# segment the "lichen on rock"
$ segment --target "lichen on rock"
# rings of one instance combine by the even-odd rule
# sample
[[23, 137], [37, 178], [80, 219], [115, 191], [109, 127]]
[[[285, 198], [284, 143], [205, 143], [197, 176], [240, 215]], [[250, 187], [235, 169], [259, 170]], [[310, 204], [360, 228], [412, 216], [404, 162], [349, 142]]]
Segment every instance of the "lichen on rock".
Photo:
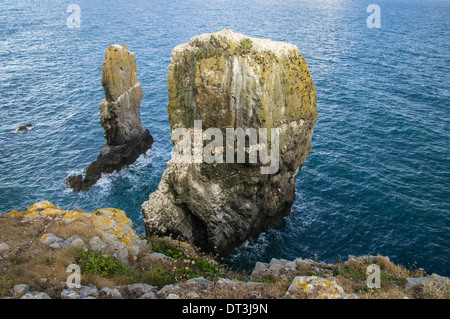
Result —
[[24, 211], [19, 214], [15, 211], [5, 214], [5, 216], [20, 216], [28, 220], [48, 217], [55, 221], [62, 221], [66, 224], [73, 223], [82, 223], [86, 228], [91, 227], [97, 232], [98, 236], [83, 239], [80, 234], [75, 234], [67, 238], [61, 238], [50, 232], [43, 233], [38, 239], [40, 243], [54, 249], [70, 248], [83, 249], [88, 249], [105, 253], [109, 253], [128, 265], [129, 258], [135, 258], [142, 250], [146, 245], [146, 240], [140, 238], [133, 228], [133, 224], [124, 211], [112, 208], [101, 208], [91, 213], [77, 211], [63, 210], [48, 201], [41, 201], [30, 206]]
[[153, 145], [153, 138], [143, 126], [140, 119], [140, 105], [143, 95], [141, 85], [137, 78], [137, 71], [134, 53], [128, 50], [125, 45], [116, 44], [108, 47], [104, 59], [102, 70], [102, 84], [106, 98], [100, 104], [100, 123], [104, 129], [104, 136], [107, 142], [103, 147], [98, 157], [86, 170], [84, 175], [71, 176], [67, 180], [67, 185], [76, 192], [88, 190], [101, 177], [102, 173], [108, 173], [121, 170], [123, 166], [132, 164], [139, 156], [147, 151]]
[[[226, 29], [216, 33], [199, 35], [173, 49], [167, 82], [169, 103], [167, 107], [171, 129], [188, 128], [192, 133], [195, 120], [201, 120], [204, 129], [219, 128], [222, 132], [224, 141], [226, 128], [259, 129], [264, 128], [268, 130], [275, 128], [279, 130], [279, 169], [276, 173], [268, 175], [261, 174], [262, 163], [178, 163], [173, 160], [169, 161], [158, 188], [142, 206], [147, 234], [172, 234], [207, 251], [224, 255], [253, 235], [289, 214], [295, 195], [295, 183], [299, 169], [310, 153], [313, 128], [317, 118], [316, 89], [305, 61], [297, 47], [291, 44], [263, 39], [250, 38]], [[268, 133], [267, 142], [272, 137]]]

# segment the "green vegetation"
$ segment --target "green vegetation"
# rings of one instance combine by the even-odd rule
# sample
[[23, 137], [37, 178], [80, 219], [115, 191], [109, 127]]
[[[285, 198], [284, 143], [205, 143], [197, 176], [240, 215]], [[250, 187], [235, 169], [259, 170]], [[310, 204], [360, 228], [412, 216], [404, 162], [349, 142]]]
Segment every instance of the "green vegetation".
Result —
[[248, 38], [246, 38], [241, 40], [237, 50], [242, 53], [249, 53], [253, 45], [253, 41], [250, 39]]
[[195, 55], [198, 60], [208, 58], [217, 57], [221, 57], [223, 53], [222, 52], [222, 51], [209, 48], [205, 47], [207, 48], [202, 48], [197, 51]]
[[88, 250], [76, 250], [76, 264], [79, 265], [83, 273], [87, 275], [96, 274], [106, 277], [109, 277], [116, 274], [126, 274], [132, 273], [132, 270], [126, 265], [112, 256], [107, 254], [103, 254], [99, 252]]
[[175, 278], [180, 279], [189, 279], [203, 276], [205, 278], [212, 281], [217, 280], [219, 276], [223, 276], [225, 272], [224, 268], [211, 257], [204, 254], [201, 254], [197, 251], [190, 251], [186, 249], [180, 244], [180, 246], [174, 245], [173, 242], [163, 241], [162, 242], [153, 244], [152, 252], [160, 253], [172, 258], [175, 260], [174, 270]]

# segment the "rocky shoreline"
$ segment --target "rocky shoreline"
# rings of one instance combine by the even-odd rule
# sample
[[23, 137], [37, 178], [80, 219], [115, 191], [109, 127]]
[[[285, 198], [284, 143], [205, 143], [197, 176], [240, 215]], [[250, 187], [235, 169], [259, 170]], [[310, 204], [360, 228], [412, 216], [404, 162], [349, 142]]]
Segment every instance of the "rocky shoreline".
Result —
[[[0, 216], [0, 297], [7, 299], [205, 299], [346, 299], [369, 298], [450, 298], [450, 279], [436, 274], [426, 275], [422, 269], [407, 269], [391, 262], [388, 257], [378, 256], [349, 257], [348, 261], [329, 264], [315, 260], [298, 258], [294, 260], [272, 259], [269, 263], [257, 262], [251, 274], [234, 272], [230, 270], [213, 256], [205, 254], [192, 245], [169, 237], [141, 238], [133, 228], [133, 224], [123, 211], [111, 208], [102, 208], [90, 213], [79, 210], [64, 210], [47, 201], [34, 204], [22, 211], [12, 211]], [[381, 288], [367, 289], [367, 267], [371, 264], [379, 265], [381, 272]], [[67, 271], [67, 267], [74, 264], [80, 266], [80, 287], [72, 287], [68, 278], [72, 273]]]

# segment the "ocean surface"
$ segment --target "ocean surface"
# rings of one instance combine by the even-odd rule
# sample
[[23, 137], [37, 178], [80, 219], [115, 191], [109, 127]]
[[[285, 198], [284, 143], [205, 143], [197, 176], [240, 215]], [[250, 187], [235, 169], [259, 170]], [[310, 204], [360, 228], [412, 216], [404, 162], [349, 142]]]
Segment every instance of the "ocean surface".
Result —
[[[65, 209], [80, 208], [90, 211], [103, 207], [113, 207], [125, 210], [140, 232], [143, 228], [140, 206], [156, 188], [171, 154], [170, 130], [166, 107], [168, 102], [166, 81], [172, 48], [196, 35], [218, 31], [226, 27], [245, 35], [294, 43], [306, 59], [317, 88], [319, 117], [314, 132], [312, 152], [299, 174], [296, 186], [296, 201], [289, 216], [236, 249], [225, 261], [235, 269], [250, 270], [256, 261], [269, 261], [272, 257], [290, 259], [302, 257], [334, 262], [349, 255], [382, 254], [407, 267], [422, 267], [429, 273], [450, 274], [450, 1], [370, 0], [288, 1], [188, 1], [105, 1], [81, 0], [59, 1], [1, 0], [0, 5], [0, 213], [24, 209], [37, 201], [48, 200]], [[155, 139], [154, 146], [134, 164], [121, 171], [105, 176], [87, 192], [76, 194], [64, 187], [64, 178], [82, 172], [97, 156], [105, 141], [98, 106], [104, 97], [101, 81], [102, 62], [107, 46], [124, 42], [136, 55], [138, 74], [144, 93], [141, 110], [142, 122]], [[381, 28], [368, 28], [366, 21], [370, 14], [365, 10], [373, 2], [381, 8]], [[81, 28], [69, 28], [66, 21], [71, 13], [65, 12], [71, 3], [81, 8]], [[33, 123], [32, 131], [16, 134], [15, 128], [28, 123]]]

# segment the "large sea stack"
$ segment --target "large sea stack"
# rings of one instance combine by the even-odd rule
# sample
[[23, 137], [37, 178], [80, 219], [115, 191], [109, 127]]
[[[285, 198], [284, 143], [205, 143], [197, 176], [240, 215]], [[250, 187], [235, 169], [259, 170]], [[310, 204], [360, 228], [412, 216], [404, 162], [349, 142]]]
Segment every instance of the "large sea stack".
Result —
[[102, 173], [108, 173], [121, 170], [123, 166], [131, 164], [142, 154], [146, 152], [153, 144], [153, 138], [148, 131], [142, 126], [140, 118], [140, 103], [143, 97], [142, 87], [137, 78], [137, 71], [134, 53], [129, 51], [125, 45], [118, 44], [107, 47], [103, 65], [101, 82], [104, 89], [105, 98], [100, 105], [100, 123], [104, 129], [104, 136], [107, 141], [96, 160], [87, 167], [84, 177], [80, 175], [69, 177], [67, 181], [68, 186], [76, 192], [88, 190], [100, 178]]
[[[223, 256], [252, 236], [289, 214], [295, 197], [295, 184], [298, 172], [310, 153], [313, 128], [317, 119], [317, 105], [316, 89], [305, 61], [297, 47], [291, 44], [247, 37], [226, 29], [216, 33], [199, 35], [173, 49], [168, 77], [168, 112], [171, 129], [188, 128], [195, 144], [194, 121], [201, 121], [202, 129], [219, 128], [222, 132], [224, 142], [226, 128], [258, 129], [268, 128], [268, 142], [272, 128], [279, 129], [279, 169], [269, 174], [262, 174], [262, 163], [231, 163], [225, 160], [221, 163], [192, 162], [188, 163], [177, 161], [173, 157], [169, 162], [157, 189], [142, 206], [145, 227], [148, 234], [172, 235], [200, 247], [207, 252], [213, 252]], [[250, 141], [247, 141], [246, 158], [249, 157]], [[183, 143], [181, 138], [173, 143]], [[204, 141], [204, 146], [212, 141]]]

